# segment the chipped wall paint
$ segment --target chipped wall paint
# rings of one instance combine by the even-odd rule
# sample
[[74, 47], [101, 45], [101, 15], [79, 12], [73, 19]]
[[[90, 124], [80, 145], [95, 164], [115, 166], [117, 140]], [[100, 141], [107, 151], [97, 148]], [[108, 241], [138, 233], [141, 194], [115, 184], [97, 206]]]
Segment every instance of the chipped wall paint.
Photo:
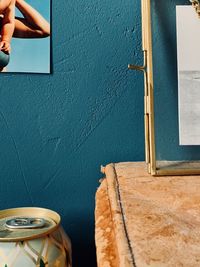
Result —
[[41, 206], [53, 209], [59, 212], [62, 216], [64, 226], [73, 241], [74, 266], [95, 266], [94, 235], [94, 196], [101, 177], [100, 166], [112, 162], [136, 160], [143, 160], [144, 156], [143, 131], [143, 78], [140, 74], [127, 70], [127, 63], [142, 63], [141, 42], [140, 1], [102, 0], [89, 1], [81, 0], [68, 1], [64, 0], [53, 1], [53, 36], [52, 41], [53, 71], [52, 75], [1, 74], [0, 79], [0, 175], [1, 179], [0, 194], [0, 209], [19, 206]]

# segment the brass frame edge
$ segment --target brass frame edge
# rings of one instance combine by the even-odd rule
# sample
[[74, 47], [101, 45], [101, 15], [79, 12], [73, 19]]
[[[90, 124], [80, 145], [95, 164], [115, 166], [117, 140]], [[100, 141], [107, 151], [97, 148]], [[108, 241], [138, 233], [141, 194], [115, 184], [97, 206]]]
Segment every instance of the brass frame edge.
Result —
[[148, 109], [148, 123], [149, 124], [145, 123], [145, 132], [147, 136], [148, 134], [148, 141], [146, 137], [145, 145], [146, 144], [147, 146], [145, 151], [149, 151], [149, 156], [148, 165], [149, 173], [153, 175], [156, 174], [156, 163], [155, 146], [154, 113], [154, 97], [153, 92], [154, 94], [153, 85], [153, 73], [152, 44], [152, 40], [151, 19], [151, 1], [149, 0], [141, 0], [142, 5], [142, 30], [144, 31], [142, 35], [143, 39], [143, 47], [147, 52], [147, 80], [146, 84], [147, 89], [145, 90], [146, 92], [146, 98]]
[[163, 168], [161, 169], [157, 169], [155, 174], [153, 175], [156, 176], [185, 176], [196, 175], [200, 175], [200, 169], [167, 169]]

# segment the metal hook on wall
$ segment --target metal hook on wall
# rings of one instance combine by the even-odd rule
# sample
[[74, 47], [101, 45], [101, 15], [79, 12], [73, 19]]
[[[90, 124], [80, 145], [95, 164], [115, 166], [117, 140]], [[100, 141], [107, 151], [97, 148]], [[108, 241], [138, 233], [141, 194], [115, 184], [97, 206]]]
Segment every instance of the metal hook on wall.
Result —
[[150, 150], [149, 131], [149, 93], [148, 83], [147, 62], [147, 51], [145, 50], [143, 50], [144, 60], [143, 66], [134, 65], [130, 64], [128, 66], [129, 69], [132, 70], [142, 71], [144, 75], [144, 112], [145, 130], [145, 141], [146, 145], [145, 147], [146, 163], [149, 164], [150, 162]]
[[128, 69], [133, 70], [137, 70], [145, 72], [147, 72], [147, 51], [145, 50], [143, 50], [144, 58], [144, 62], [143, 66], [134, 65], [130, 64], [128, 64]]

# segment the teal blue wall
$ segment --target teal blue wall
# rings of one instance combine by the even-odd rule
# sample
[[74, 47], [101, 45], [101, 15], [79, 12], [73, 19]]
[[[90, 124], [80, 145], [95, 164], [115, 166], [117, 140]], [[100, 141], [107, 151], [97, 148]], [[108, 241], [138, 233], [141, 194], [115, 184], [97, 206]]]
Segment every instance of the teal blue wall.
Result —
[[127, 70], [127, 63], [142, 63], [141, 44], [140, 1], [102, 0], [87, 1], [83, 0], [61, 0], [53, 1], [53, 14], [52, 63], [53, 71], [52, 75], [1, 74], [0, 101], [0, 209], [21, 206], [42, 206], [58, 211], [62, 216], [64, 227], [72, 239], [74, 256], [74, 266], [95, 266], [94, 235], [94, 215], [95, 193], [101, 177], [100, 166], [112, 162], [139, 160], [144, 160], [143, 125], [143, 75]]

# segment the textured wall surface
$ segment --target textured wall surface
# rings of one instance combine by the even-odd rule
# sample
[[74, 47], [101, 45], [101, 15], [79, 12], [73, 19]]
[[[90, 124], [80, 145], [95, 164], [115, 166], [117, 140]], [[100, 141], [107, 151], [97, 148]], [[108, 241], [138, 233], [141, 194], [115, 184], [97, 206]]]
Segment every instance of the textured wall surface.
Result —
[[52, 75], [1, 74], [0, 101], [0, 205], [1, 209], [20, 206], [41, 206], [56, 210], [62, 215], [63, 224], [72, 241], [74, 257], [74, 266], [95, 266], [94, 233], [94, 196], [100, 177], [100, 165], [112, 162], [138, 160], [143, 160], [144, 156], [143, 131], [143, 79], [142, 74], [127, 70], [127, 63], [142, 63], [141, 44], [140, 1], [102, 0], [87, 1], [83, 0], [59, 0], [53, 1], [53, 24], [52, 53], [53, 71]]

